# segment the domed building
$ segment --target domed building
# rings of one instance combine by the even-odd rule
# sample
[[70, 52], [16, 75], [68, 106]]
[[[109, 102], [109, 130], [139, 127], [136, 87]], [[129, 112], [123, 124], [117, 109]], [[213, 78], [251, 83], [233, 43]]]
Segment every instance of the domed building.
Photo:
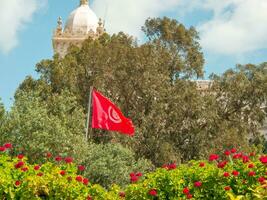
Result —
[[67, 20], [63, 30], [63, 24], [62, 19], [60, 16], [57, 23], [58, 23], [56, 30], [54, 32], [52, 41], [53, 45], [54, 53], [56, 54], [58, 53], [63, 58], [67, 53], [68, 49], [70, 45], [74, 45], [80, 47], [82, 46], [83, 41], [89, 37], [96, 39], [105, 32], [104, 27], [101, 19], [98, 19], [96, 15], [89, 6], [88, 0], [80, 0], [80, 6], [73, 11], [72, 11]]

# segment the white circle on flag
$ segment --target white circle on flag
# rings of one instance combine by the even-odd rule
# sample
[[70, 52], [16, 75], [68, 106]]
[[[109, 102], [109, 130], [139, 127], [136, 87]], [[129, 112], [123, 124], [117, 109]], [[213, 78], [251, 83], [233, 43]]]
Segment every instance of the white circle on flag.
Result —
[[108, 111], [108, 115], [110, 120], [115, 123], [121, 123], [122, 121], [122, 120], [117, 112], [118, 111], [115, 111], [113, 107], [109, 106]]

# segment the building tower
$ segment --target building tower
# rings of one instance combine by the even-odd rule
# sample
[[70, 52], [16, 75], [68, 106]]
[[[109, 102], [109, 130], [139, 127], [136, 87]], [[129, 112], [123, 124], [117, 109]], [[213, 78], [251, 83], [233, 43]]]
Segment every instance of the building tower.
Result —
[[95, 39], [104, 33], [105, 30], [101, 19], [98, 19], [94, 12], [90, 9], [89, 5], [88, 0], [80, 0], [80, 6], [73, 11], [72, 11], [67, 20], [63, 30], [63, 22], [61, 17], [58, 18], [56, 31], [54, 31], [52, 41], [55, 55], [57, 52], [63, 58], [67, 53], [68, 49], [70, 45], [74, 45], [80, 47], [82, 46], [83, 41], [89, 37]]

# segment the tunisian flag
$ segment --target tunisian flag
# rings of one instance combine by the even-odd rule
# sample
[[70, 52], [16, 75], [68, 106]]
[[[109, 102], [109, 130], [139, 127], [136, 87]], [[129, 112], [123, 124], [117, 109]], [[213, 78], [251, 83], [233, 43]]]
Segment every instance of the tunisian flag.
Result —
[[124, 116], [118, 107], [107, 98], [100, 93], [93, 89], [92, 94], [92, 103], [93, 107], [92, 114], [92, 128], [103, 129], [113, 131], [117, 131], [123, 134], [129, 135], [132, 136], [134, 135], [134, 127], [132, 121]]

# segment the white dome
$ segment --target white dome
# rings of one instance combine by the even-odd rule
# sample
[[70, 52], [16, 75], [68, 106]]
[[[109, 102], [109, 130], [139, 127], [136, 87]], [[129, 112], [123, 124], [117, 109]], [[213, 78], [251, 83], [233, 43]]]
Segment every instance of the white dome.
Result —
[[91, 30], [93, 30], [95, 33], [98, 26], [98, 19], [94, 12], [89, 8], [88, 4], [85, 4], [81, 5], [71, 13], [66, 23], [65, 27], [64, 32], [79, 33], [87, 33]]

